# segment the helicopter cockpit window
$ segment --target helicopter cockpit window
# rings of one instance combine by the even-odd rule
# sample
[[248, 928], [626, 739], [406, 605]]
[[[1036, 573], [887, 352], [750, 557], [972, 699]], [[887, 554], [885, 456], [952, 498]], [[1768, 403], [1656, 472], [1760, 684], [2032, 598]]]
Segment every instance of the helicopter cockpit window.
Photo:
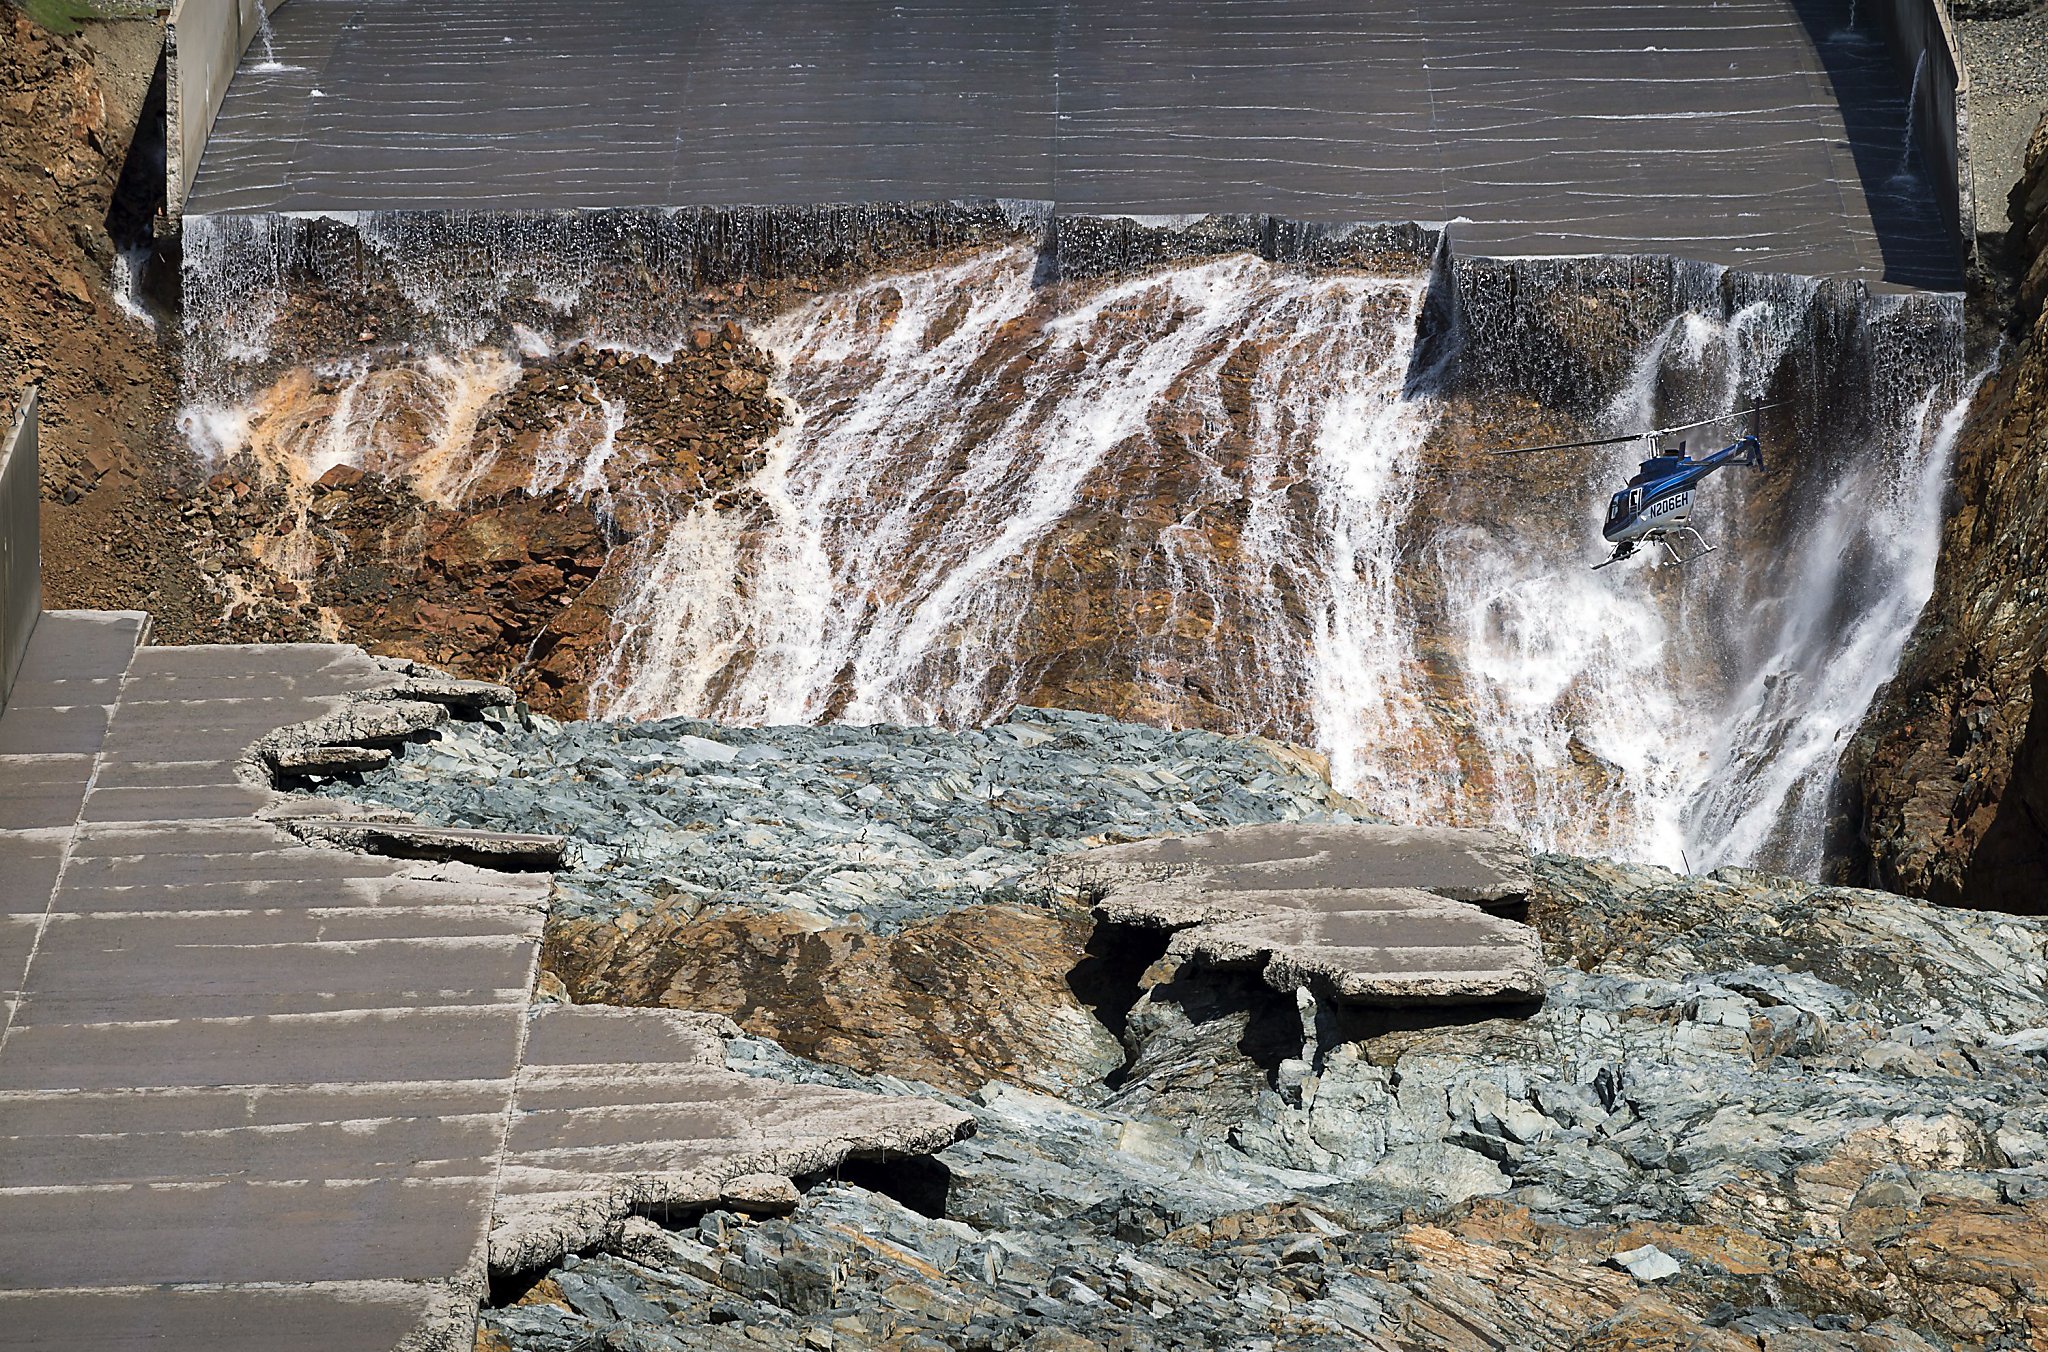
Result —
[[1607, 520], [1610, 525], [1620, 519], [1624, 514], [1629, 495], [1624, 492], [1615, 494], [1611, 500]]

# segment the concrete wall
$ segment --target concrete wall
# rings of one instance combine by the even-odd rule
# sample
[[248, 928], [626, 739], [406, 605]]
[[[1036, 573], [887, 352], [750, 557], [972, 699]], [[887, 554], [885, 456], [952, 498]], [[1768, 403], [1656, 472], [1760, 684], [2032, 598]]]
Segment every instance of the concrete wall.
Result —
[[1970, 171], [1967, 100], [1969, 78], [1944, 0], [1876, 0], [1874, 8], [1902, 82], [1914, 91], [1914, 132], [1927, 174], [1941, 210], [1959, 242], [1962, 258], [1967, 262], [1975, 253], [1974, 189]]
[[[240, 60], [264, 22], [266, 0], [177, 0], [166, 25], [167, 125], [166, 215], [174, 225], [179, 219], [197, 173], [209, 134]], [[277, 9], [285, 0], [267, 0], [267, 9]]]
[[0, 708], [4, 708], [41, 609], [40, 570], [40, 492], [38, 446], [38, 394], [30, 386], [0, 442]]

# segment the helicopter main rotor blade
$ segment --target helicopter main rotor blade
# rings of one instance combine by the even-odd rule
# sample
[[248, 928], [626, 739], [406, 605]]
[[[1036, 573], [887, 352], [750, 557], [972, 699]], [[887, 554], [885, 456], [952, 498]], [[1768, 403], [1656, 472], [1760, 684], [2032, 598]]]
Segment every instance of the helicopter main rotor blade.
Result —
[[1676, 432], [1723, 423], [1754, 415], [1768, 409], [1780, 407], [1781, 402], [1757, 406], [1689, 423], [1595, 439], [1489, 451], [1495, 455], [1511, 455], [1604, 447], [1639, 440], [1656, 438]]
[[1688, 423], [1655, 429], [1641, 435], [1650, 436], [1661, 436], [1676, 432], [1715, 425], [1751, 416], [1766, 410], [1783, 406], [1781, 402], [1753, 406], [1749, 408]]
[[1641, 439], [1646, 433], [1632, 433], [1605, 438], [1489, 451], [1495, 455], [1513, 455], [1540, 452], [1600, 447], [1620, 444]]

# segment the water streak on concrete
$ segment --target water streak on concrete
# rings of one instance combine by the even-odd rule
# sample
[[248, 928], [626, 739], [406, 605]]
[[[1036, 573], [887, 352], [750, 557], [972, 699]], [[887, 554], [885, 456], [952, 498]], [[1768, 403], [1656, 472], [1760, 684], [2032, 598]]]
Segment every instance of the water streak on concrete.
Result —
[[724, 0], [587, 0], [570, 20], [540, 0], [295, 0], [275, 16], [272, 55], [245, 59], [216, 124], [188, 210], [192, 214], [399, 209], [711, 206], [1007, 198], [1095, 213], [1263, 212], [1322, 222], [1468, 219], [1457, 238], [1465, 252], [1516, 254], [1666, 252], [1747, 268], [1953, 287], [1955, 246], [1929, 185], [1873, 151], [1907, 137], [1906, 94], [1881, 45], [1857, 29], [1847, 0], [1731, 0], [1727, 3], [1538, 4], [1532, 0], [1186, 3], [1181, 0], [920, 0], [887, 6]]

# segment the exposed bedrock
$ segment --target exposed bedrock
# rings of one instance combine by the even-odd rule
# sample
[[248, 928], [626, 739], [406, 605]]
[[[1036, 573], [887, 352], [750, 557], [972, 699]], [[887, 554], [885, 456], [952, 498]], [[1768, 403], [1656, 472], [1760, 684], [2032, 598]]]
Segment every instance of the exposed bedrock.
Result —
[[[1537, 914], [1560, 922], [1545, 1008], [1531, 1019], [1381, 1021], [1331, 1035], [1318, 1062], [1273, 1057], [1300, 1034], [1250, 986], [1233, 992], [1209, 977], [1165, 981], [1128, 1028], [1140, 1051], [1113, 1097], [1085, 1106], [998, 1085], [955, 1103], [976, 1115], [977, 1134], [946, 1152], [936, 1179], [871, 1178], [811, 1191], [788, 1219], [756, 1228], [718, 1210], [587, 1259], [518, 1306], [486, 1313], [486, 1326], [516, 1348], [556, 1349], [623, 1322], [644, 1347], [722, 1346], [730, 1328], [754, 1326], [771, 1346], [894, 1346], [1020, 1347], [1052, 1328], [1107, 1349], [1679, 1345], [1778, 1349], [2024, 1346], [2043, 1287], [2041, 1177], [2040, 930], [1887, 898], [1754, 878], [1705, 880], [1551, 859], [1538, 864]], [[754, 1074], [886, 1087], [735, 1042]]]
[[1847, 781], [1852, 807], [1842, 848], [1850, 873], [1896, 890], [1949, 903], [2048, 913], [2048, 699], [2048, 591], [2044, 591], [2044, 541], [2048, 541], [2048, 261], [2048, 121], [2032, 137], [2025, 176], [2011, 194], [2011, 246], [2022, 271], [2008, 349], [1979, 392], [1959, 439], [1934, 591], [1898, 672], [1858, 739]]
[[[389, 768], [334, 787], [357, 804], [463, 826], [572, 836], [551, 919], [543, 999], [681, 1006], [692, 988], [750, 1034], [724, 1037], [723, 1065], [767, 1085], [825, 1086], [926, 1101], [972, 1118], [973, 1132], [926, 1162], [762, 1167], [795, 1183], [722, 1175], [669, 1191], [544, 1272], [500, 1285], [479, 1345], [492, 1349], [871, 1348], [1576, 1348], [1643, 1343], [1783, 1352], [2029, 1346], [2048, 1288], [2047, 934], [2041, 923], [1728, 869], [1706, 877], [1517, 851], [1486, 832], [1401, 832], [1354, 820], [1309, 766], [1255, 742], [1027, 710], [986, 731], [452, 722], [422, 733]], [[1258, 958], [1224, 963], [1156, 926], [1263, 924], [1377, 869], [1409, 906], [1499, 924], [1526, 913], [1540, 1005], [1338, 999]], [[812, 1049], [797, 1058], [758, 1033]]]

